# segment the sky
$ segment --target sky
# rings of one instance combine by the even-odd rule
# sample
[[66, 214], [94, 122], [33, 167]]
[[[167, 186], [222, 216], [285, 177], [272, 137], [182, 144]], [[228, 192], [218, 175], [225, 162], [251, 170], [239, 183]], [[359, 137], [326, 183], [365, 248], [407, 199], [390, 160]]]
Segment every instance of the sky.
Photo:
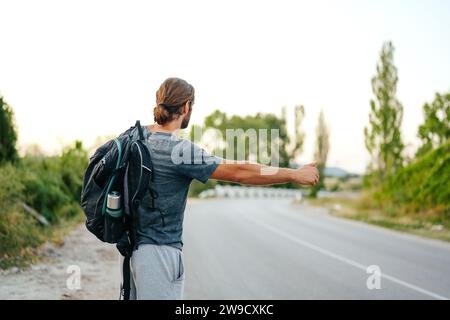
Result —
[[402, 134], [408, 153], [412, 154], [418, 145], [417, 128], [423, 120], [422, 105], [433, 98], [435, 93], [450, 91], [450, 0], [416, 0], [244, 1], [131, 1], [83, 1], [46, 1], [0, 0], [0, 93], [13, 108], [19, 133], [19, 146], [23, 150], [33, 144], [39, 144], [45, 152], [53, 153], [79, 138], [89, 147], [98, 136], [118, 134], [134, 124], [136, 118], [146, 124], [153, 123], [152, 111], [155, 104], [155, 92], [166, 77], [180, 77], [193, 84], [196, 90], [196, 100], [191, 123], [200, 124], [205, 116], [218, 109], [230, 114], [246, 115], [261, 112], [281, 113], [281, 107], [286, 106], [291, 130], [295, 104], [304, 104], [306, 115], [303, 126], [306, 136], [304, 151], [298, 161], [304, 163], [313, 160], [315, 133], [319, 111], [323, 108], [330, 131], [330, 149], [328, 164], [358, 173], [363, 173], [370, 159], [364, 145], [363, 129], [367, 124], [372, 95], [371, 82], [383, 42], [392, 41], [396, 49], [394, 58], [399, 74], [398, 97], [404, 107]]

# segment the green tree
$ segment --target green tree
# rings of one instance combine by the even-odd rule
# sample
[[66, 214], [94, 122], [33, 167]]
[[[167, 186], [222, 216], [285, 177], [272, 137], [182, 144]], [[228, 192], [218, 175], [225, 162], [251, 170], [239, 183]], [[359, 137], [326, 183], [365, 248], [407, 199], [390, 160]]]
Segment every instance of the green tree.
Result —
[[18, 159], [18, 155], [16, 147], [17, 135], [15, 128], [14, 121], [14, 114], [12, 109], [6, 102], [2, 96], [0, 96], [0, 164], [9, 161], [13, 162]]
[[372, 159], [369, 170], [371, 174], [375, 179], [372, 183], [381, 183], [385, 177], [395, 172], [403, 163], [402, 153], [404, 148], [401, 137], [401, 126], [403, 114], [403, 107], [396, 97], [398, 78], [397, 69], [394, 64], [394, 48], [391, 42], [387, 42], [383, 46], [380, 56], [380, 60], [377, 66], [377, 73], [372, 80], [372, 89], [376, 99], [370, 101], [371, 111], [369, 115], [369, 126], [364, 128], [365, 141], [366, 147], [370, 154]]
[[420, 156], [437, 147], [447, 141], [450, 137], [450, 92], [443, 94], [436, 93], [434, 101], [430, 103], [426, 103], [423, 107], [424, 119], [424, 123], [418, 128], [418, 137], [422, 140], [422, 144], [417, 152], [417, 156]]
[[328, 156], [330, 146], [329, 141], [329, 129], [326, 123], [323, 111], [322, 109], [319, 115], [318, 122], [316, 133], [317, 134], [316, 141], [316, 145], [315, 149], [314, 158], [317, 163], [317, 168], [319, 172], [320, 176], [319, 182], [311, 189], [310, 195], [313, 197], [317, 197], [318, 191], [324, 187], [324, 173]]
[[83, 173], [88, 164], [88, 155], [86, 151], [83, 147], [82, 142], [76, 139], [74, 146], [68, 147], [64, 149], [60, 158], [60, 172], [66, 194], [71, 195], [74, 201], [78, 201], [80, 196], [83, 180]]
[[301, 124], [305, 116], [305, 110], [303, 106], [298, 104], [295, 108], [295, 126], [294, 130], [295, 134], [295, 142], [292, 154], [293, 158], [294, 159], [300, 155], [303, 151], [303, 146], [305, 138], [305, 134], [301, 129]]
[[[259, 129], [268, 130], [266, 145], [259, 139], [259, 135], [257, 135], [257, 144], [256, 148], [252, 148], [250, 145], [249, 137], [244, 134], [236, 137], [234, 143], [234, 159], [237, 159], [237, 146], [240, 140], [244, 140], [245, 144], [245, 159], [249, 159], [250, 153], [259, 161], [259, 152], [252, 154], [252, 150], [258, 150], [266, 148], [268, 155], [267, 155], [270, 159], [270, 146], [272, 142], [271, 129], [279, 129], [279, 165], [283, 167], [288, 166], [290, 161], [290, 156], [288, 152], [289, 138], [286, 125], [286, 120], [271, 113], [267, 114], [259, 113], [253, 116], [246, 116], [244, 117], [236, 115], [229, 117], [223, 112], [217, 110], [205, 118], [204, 125], [204, 129], [213, 128], [219, 130], [223, 139], [226, 139], [226, 129], [242, 129], [243, 133], [247, 132], [247, 130], [254, 130], [258, 133]], [[223, 151], [223, 156], [227, 155], [226, 149], [232, 147], [227, 145]]]
[[203, 130], [201, 126], [193, 124], [189, 132], [189, 140], [190, 140], [195, 143], [198, 143], [202, 136]]

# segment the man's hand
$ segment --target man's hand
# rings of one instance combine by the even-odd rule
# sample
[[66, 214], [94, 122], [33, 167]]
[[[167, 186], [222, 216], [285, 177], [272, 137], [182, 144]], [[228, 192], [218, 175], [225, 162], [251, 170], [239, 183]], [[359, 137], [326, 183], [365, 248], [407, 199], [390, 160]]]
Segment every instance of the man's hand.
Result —
[[317, 167], [317, 162], [313, 162], [313, 163], [308, 164], [294, 171], [295, 173], [293, 177], [293, 182], [299, 184], [315, 186], [319, 180], [319, 173]]

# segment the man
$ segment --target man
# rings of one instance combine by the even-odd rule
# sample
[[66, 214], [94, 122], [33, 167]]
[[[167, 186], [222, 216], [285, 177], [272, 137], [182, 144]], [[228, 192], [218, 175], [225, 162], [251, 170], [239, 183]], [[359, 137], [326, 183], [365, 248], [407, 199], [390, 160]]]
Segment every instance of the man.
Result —
[[[209, 179], [213, 179], [251, 185], [272, 185], [292, 182], [307, 185], [315, 185], [320, 177], [314, 163], [298, 169], [278, 168], [269, 174], [262, 174], [263, 170], [271, 168], [259, 164], [239, 163], [221, 159], [211, 155], [188, 140], [179, 139], [175, 134], [177, 130], [184, 129], [188, 126], [195, 99], [194, 87], [180, 78], [169, 78], [162, 83], [156, 94], [156, 106], [154, 110], [154, 124], [146, 127], [146, 141], [152, 158], [154, 179], [151, 186], [157, 196], [154, 204], [155, 210], [145, 210], [138, 212], [135, 221], [137, 249], [133, 253], [131, 260], [131, 299], [182, 299], [185, 275], [184, 270], [182, 232], [183, 219], [189, 187], [192, 180], [196, 179], [204, 183]], [[147, 202], [152, 200], [147, 196], [142, 199], [144, 209]]]

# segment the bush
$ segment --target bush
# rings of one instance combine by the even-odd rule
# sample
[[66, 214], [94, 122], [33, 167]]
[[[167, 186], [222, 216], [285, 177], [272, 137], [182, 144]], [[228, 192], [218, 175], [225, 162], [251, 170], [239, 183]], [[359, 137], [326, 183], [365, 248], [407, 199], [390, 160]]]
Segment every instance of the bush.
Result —
[[[61, 187], [62, 182], [59, 176], [52, 170], [48, 170], [46, 160], [33, 163], [34, 168], [22, 168], [23, 172], [23, 183], [25, 187], [24, 194], [24, 199], [26, 203], [42, 214], [51, 222], [56, 222], [55, 210], [71, 200], [69, 196], [65, 193]], [[27, 163], [31, 162], [27, 158]]]
[[[31, 250], [50, 238], [59, 225], [76, 219], [82, 213], [79, 203], [83, 174], [87, 165], [88, 157], [80, 142], [77, 142], [74, 147], [66, 148], [60, 157], [37, 157], [27, 156], [15, 165], [7, 164], [0, 167], [0, 269], [13, 265], [18, 265], [20, 258], [33, 255]], [[23, 201], [46, 217], [50, 223], [50, 227], [41, 227], [32, 217], [25, 213], [21, 205]]]
[[434, 206], [444, 206], [446, 210], [450, 210], [450, 189], [449, 185], [450, 177], [450, 141], [435, 149], [429, 152], [407, 166], [401, 169], [394, 175], [388, 179], [381, 189], [382, 194], [394, 203], [403, 204], [413, 204], [419, 209], [425, 209]]
[[450, 177], [450, 140], [435, 149], [416, 159], [385, 180], [382, 185], [372, 189], [370, 205], [365, 205], [374, 208], [381, 208], [385, 215], [392, 217], [396, 217], [408, 215], [419, 220], [442, 224], [450, 227], [450, 189], [449, 185]]
[[67, 220], [69, 220], [78, 216], [82, 211], [80, 206], [78, 203], [72, 202], [73, 203], [69, 203], [65, 204], [59, 208], [58, 209], [55, 214], [57, 218], [58, 221]]
[[60, 157], [49, 157], [43, 158], [25, 157], [21, 163], [21, 167], [24, 173], [23, 178], [25, 202], [41, 213], [51, 222], [56, 222], [60, 218], [65, 218], [66, 216], [63, 212], [67, 213], [67, 217], [74, 216], [74, 210], [61, 210], [68, 205], [78, 205], [80, 198], [82, 183], [83, 173], [87, 165], [88, 157], [80, 142], [76, 142], [74, 147], [65, 149]]
[[25, 187], [20, 180], [22, 175], [19, 170], [11, 165], [7, 165], [0, 167], [0, 195], [0, 269], [8, 267], [12, 262], [16, 260], [17, 256], [24, 256], [27, 252], [27, 248], [36, 247], [44, 241], [44, 237], [40, 229], [32, 218], [24, 214], [20, 206], [22, 199], [22, 193]]
[[198, 197], [201, 192], [206, 190], [209, 189], [214, 189], [217, 184], [217, 182], [213, 180], [209, 180], [204, 184], [196, 180], [193, 180], [190, 186], [189, 191], [189, 197]]

